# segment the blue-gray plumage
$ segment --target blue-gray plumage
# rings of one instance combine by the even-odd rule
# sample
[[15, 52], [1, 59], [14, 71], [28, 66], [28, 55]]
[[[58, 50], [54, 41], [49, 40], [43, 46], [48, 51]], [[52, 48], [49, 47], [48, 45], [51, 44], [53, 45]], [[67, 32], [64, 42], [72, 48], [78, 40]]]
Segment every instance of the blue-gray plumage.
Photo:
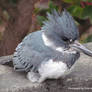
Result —
[[56, 79], [63, 76], [67, 70], [69, 70], [75, 62], [79, 57], [80, 55], [80, 51], [81, 51], [88, 55], [92, 56], [92, 52], [87, 49], [79, 43], [78, 42], [79, 34], [77, 26], [76, 26], [74, 21], [71, 15], [64, 9], [62, 13], [59, 13], [55, 10], [53, 10], [51, 14], [49, 12], [47, 15], [48, 20], [44, 22], [44, 24], [40, 31], [35, 32], [31, 33], [25, 37], [21, 43], [17, 46], [16, 51], [14, 54], [13, 60], [14, 68], [17, 71], [24, 71], [28, 72], [28, 76], [27, 74], [28, 79], [32, 81], [33, 82], [43, 82], [45, 79], [50, 78], [54, 78]]

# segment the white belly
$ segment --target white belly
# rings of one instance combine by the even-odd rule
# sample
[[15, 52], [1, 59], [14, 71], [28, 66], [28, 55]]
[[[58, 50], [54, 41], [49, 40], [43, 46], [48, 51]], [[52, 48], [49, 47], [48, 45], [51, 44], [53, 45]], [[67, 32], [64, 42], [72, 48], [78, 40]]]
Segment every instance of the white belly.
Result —
[[54, 61], [54, 63], [52, 59], [48, 60], [50, 61], [46, 61], [46, 63], [42, 63], [39, 69], [38, 70], [40, 75], [44, 77], [57, 79], [58, 78], [63, 76], [68, 69], [66, 64], [60, 61]]

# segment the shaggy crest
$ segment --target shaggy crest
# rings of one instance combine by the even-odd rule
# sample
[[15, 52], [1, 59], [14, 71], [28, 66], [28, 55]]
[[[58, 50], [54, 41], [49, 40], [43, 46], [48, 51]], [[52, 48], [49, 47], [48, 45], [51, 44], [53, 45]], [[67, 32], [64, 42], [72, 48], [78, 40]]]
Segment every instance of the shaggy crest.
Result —
[[[43, 25], [42, 30], [47, 31], [52, 31], [56, 33], [61, 34], [61, 36], [66, 35], [64, 36], [69, 37], [70, 40], [70, 38], [74, 40], [78, 38], [79, 36], [78, 28], [77, 27], [72, 16], [68, 13], [70, 12], [68, 12], [64, 9], [62, 12], [62, 13], [57, 12], [55, 9], [54, 9], [51, 14], [49, 13], [47, 13], [47, 19], [49, 20], [42, 22], [44, 23], [44, 27]], [[59, 32], [56, 32], [57, 31]]]

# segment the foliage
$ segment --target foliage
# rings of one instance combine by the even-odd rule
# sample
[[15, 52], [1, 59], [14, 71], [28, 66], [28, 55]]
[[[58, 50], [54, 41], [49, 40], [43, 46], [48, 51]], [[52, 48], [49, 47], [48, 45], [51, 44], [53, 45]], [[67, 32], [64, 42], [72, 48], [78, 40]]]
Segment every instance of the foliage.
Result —
[[[69, 4], [69, 7], [67, 9], [72, 14], [72, 16], [76, 17], [81, 19], [88, 19], [89, 18], [92, 21], [92, 5], [91, 4], [92, 4], [92, 1], [91, 0], [63, 0], [63, 3], [68, 3]], [[48, 4], [49, 8], [44, 10], [46, 14], [47, 10], [48, 12], [51, 12], [52, 9], [55, 9], [58, 10], [60, 8], [57, 6], [52, 1], [49, 1], [49, 4]], [[36, 12], [37, 12], [37, 10], [38, 10], [38, 12], [40, 12], [43, 11], [43, 10], [40, 10], [40, 9], [36, 9]], [[43, 16], [41, 20], [38, 19], [38, 21], [40, 21], [41, 24], [43, 24], [41, 23], [42, 22]], [[44, 17], [44, 19], [47, 19]], [[88, 1], [90, 1], [88, 2]], [[85, 3], [85, 4], [84, 4]], [[84, 6], [83, 5], [84, 5]]]
[[66, 3], [76, 4], [79, 5], [81, 0], [62, 0]]
[[[90, 18], [91, 22], [92, 20], [92, 7], [91, 3], [92, 5], [92, 1], [90, 0], [64, 0], [64, 2], [71, 3], [72, 5], [71, 4], [69, 8], [68, 6], [68, 10], [72, 15], [82, 19]], [[87, 2], [84, 2], [82, 1], [86, 1]], [[91, 1], [91, 2], [89, 2], [87, 1]], [[84, 4], [85, 4], [85, 5], [84, 6]]]
[[[50, 7], [47, 9], [39, 9], [37, 7], [34, 11], [34, 13], [37, 15], [37, 19], [40, 26], [44, 25], [43, 24], [43, 21], [47, 20], [46, 15], [47, 12], [51, 13], [52, 10], [55, 9], [58, 11], [58, 6], [56, 6], [51, 0], [48, 5]], [[41, 16], [41, 13], [43, 15], [44, 14], [46, 16]]]
[[47, 18], [43, 16], [39, 16], [39, 14], [37, 17], [39, 25], [43, 25], [43, 21], [47, 20], [45, 19]]
[[51, 1], [49, 1], [48, 7], [49, 5], [48, 11], [51, 12], [53, 10], [51, 9], [56, 9], [58, 12], [58, 6], [57, 6]]
[[91, 35], [87, 37], [83, 42], [83, 43], [92, 42], [92, 35]]
[[18, 1], [19, 0], [8, 0], [8, 2], [14, 5], [16, 5]]
[[[62, 4], [63, 7], [63, 4], [67, 4], [67, 9], [75, 19], [76, 16], [76, 18], [84, 20], [87, 19], [89, 19], [91, 22], [92, 24], [92, 0], [61, 0]], [[49, 0], [48, 7], [49, 8], [44, 9], [36, 8], [35, 7], [34, 12], [37, 16], [37, 20], [39, 25], [42, 26], [43, 25], [43, 21], [47, 20], [46, 16], [46, 12], [47, 12], [51, 13], [52, 9], [56, 9], [58, 12], [59, 9], [58, 4], [57, 6], [54, 2], [54, 0]], [[1, 6], [0, 7], [0, 8], [4, 8], [2, 14], [3, 12], [3, 14], [5, 17], [7, 21], [11, 16], [10, 17], [6, 8], [10, 5], [16, 6], [18, 1], [20, 0], [1, 0], [0, 3]], [[88, 40], [91, 38], [89, 36], [85, 41], [85, 42], [90, 41], [92, 41], [92, 40]], [[0, 18], [0, 24], [4, 23], [3, 22], [3, 19]], [[81, 25], [80, 21], [78, 21], [76, 20], [79, 25]], [[6, 7], [2, 7], [3, 6], [8, 6]], [[2, 5], [3, 4], [5, 5]]]
[[[92, 0], [63, 0], [60, 2], [64, 3], [61, 5], [66, 4], [67, 4], [68, 8], [67, 6], [67, 9], [75, 19], [77, 24], [80, 25], [82, 25], [80, 24], [84, 22], [80, 21], [76, 20], [76, 19], [83, 20], [88, 20], [86, 19], [90, 20], [91, 24], [92, 22]], [[56, 5], [55, 4], [53, 1], [54, 0], [50, 0], [48, 4], [48, 8], [46, 9], [37, 9], [39, 8], [35, 9], [35, 13], [37, 14], [37, 18], [38, 22], [41, 26], [43, 25], [43, 21], [47, 20], [46, 19], [46, 12], [50, 12], [51, 14], [52, 9], [56, 9], [58, 12], [59, 7]], [[91, 38], [89, 37], [88, 37], [85, 41], [85, 42], [90, 41], [92, 40], [88, 40]]]

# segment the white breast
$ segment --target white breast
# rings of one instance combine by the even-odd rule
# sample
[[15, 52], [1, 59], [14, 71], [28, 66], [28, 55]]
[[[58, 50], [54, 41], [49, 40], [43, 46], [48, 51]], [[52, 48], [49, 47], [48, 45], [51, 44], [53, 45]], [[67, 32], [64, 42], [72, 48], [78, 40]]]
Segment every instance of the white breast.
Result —
[[63, 76], [68, 69], [66, 64], [60, 61], [57, 62], [52, 60], [51, 58], [48, 62], [44, 63], [43, 62], [38, 70], [41, 76], [43, 76], [49, 78], [55, 78], [56, 79]]

